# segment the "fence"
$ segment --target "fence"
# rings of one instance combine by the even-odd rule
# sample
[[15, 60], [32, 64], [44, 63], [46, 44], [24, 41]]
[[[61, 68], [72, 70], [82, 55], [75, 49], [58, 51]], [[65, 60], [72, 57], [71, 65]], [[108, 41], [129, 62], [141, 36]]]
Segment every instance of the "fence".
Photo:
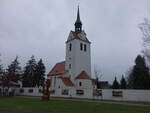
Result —
[[[128, 101], [145, 101], [150, 102], [150, 90], [133, 90], [125, 89], [127, 90], [115, 89], [116, 90], [110, 89], [100, 89], [97, 94], [93, 92], [94, 93], [89, 95], [91, 95], [93, 96], [87, 96], [88, 94], [84, 93], [84, 95], [80, 96], [75, 93], [75, 91], [71, 91], [75, 94], [72, 94], [72, 98], [86, 98], [90, 99], [107, 100], [111, 100]], [[17, 92], [17, 95], [36, 96], [42, 96], [42, 89], [38, 88], [18, 88], [16, 92]], [[68, 93], [65, 93], [65, 95], [61, 92], [63, 94], [58, 95], [54, 94], [57, 92], [55, 90], [54, 93], [50, 95], [52, 96], [61, 97], [70, 97]], [[86, 92], [88, 93], [88, 91], [84, 91]], [[74, 90], [76, 89], [71, 89]]]

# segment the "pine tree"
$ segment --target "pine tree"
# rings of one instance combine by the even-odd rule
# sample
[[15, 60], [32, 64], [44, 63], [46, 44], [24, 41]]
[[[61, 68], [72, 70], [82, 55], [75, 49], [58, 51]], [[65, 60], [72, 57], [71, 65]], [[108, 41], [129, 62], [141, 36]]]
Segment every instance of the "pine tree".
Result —
[[12, 81], [16, 82], [20, 79], [21, 71], [21, 67], [19, 66], [18, 57], [17, 57], [13, 60], [15, 61], [11, 61], [13, 62], [8, 66], [7, 72], [11, 80]]
[[127, 88], [127, 84], [125, 79], [123, 75], [122, 76], [120, 83], [120, 88], [122, 89], [126, 89]]
[[33, 55], [31, 58], [27, 63], [24, 70], [23, 77], [23, 87], [35, 87], [36, 82], [35, 81], [34, 76], [35, 78], [36, 65], [36, 61]]
[[116, 77], [115, 76], [115, 80], [113, 82], [112, 88], [115, 89], [119, 89], [119, 84]]
[[43, 85], [45, 73], [45, 67], [42, 61], [42, 60], [41, 58], [37, 64], [36, 69], [35, 73], [36, 71], [35, 77], [34, 77], [36, 81], [36, 86], [38, 86], [38, 87]]
[[145, 58], [140, 55], [138, 55], [135, 61], [135, 66], [134, 66], [132, 71], [128, 77], [128, 83], [130, 87], [130, 88], [137, 89], [150, 89], [150, 78], [149, 71], [148, 67], [147, 67], [145, 62]]

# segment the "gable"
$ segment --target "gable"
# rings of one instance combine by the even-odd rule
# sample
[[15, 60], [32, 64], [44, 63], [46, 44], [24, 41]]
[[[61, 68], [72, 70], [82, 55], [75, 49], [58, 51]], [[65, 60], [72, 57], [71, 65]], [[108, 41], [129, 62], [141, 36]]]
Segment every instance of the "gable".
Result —
[[68, 38], [66, 42], [67, 43], [75, 39], [83, 41], [88, 43], [92, 43], [87, 39], [86, 34], [84, 31], [78, 33], [78, 32], [71, 31]]
[[78, 79], [91, 79], [91, 77], [84, 71], [83, 71], [75, 78]]

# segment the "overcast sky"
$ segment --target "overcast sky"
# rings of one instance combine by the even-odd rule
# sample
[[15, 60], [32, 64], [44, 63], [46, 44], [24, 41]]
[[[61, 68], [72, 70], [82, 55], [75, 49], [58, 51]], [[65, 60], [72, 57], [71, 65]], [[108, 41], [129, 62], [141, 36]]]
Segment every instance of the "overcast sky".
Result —
[[[74, 23], [76, 19], [77, 8], [78, 2], [75, 0], [0, 0], [0, 47], [1, 59], [5, 68], [18, 54], [21, 65], [24, 66], [27, 61], [33, 54], [36, 59], [42, 58], [46, 66], [48, 72], [56, 62], [63, 61], [65, 58], [65, 42], [69, 34], [70, 30], [74, 30]], [[125, 73], [130, 67], [134, 65], [134, 60], [137, 55], [141, 53], [142, 45], [142, 39], [141, 41], [142, 34], [138, 28], [138, 24], [142, 22], [145, 17], [149, 18], [150, 12], [150, 0], [80, 0], [80, 14], [83, 25], [83, 28], [87, 34], [88, 39], [92, 42], [91, 47], [92, 67], [96, 66], [103, 74], [102, 80], [107, 80], [111, 82], [116, 75], [120, 80], [121, 75]]]

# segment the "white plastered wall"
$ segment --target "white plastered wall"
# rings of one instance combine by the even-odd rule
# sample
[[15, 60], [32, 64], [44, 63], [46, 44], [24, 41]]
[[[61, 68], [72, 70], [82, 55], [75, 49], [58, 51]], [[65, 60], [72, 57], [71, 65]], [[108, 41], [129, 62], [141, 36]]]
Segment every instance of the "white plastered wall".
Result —
[[[75, 39], [76, 40], [73, 40], [67, 43], [66, 46], [66, 70], [70, 71], [69, 72], [69, 75], [71, 75], [71, 79], [74, 80], [75, 77], [83, 71], [86, 71], [89, 76], [91, 76], [91, 57], [90, 52], [91, 54], [90, 45], [90, 44], [86, 42]], [[84, 47], [82, 51], [80, 49], [80, 43], [84, 44], [82, 45], [86, 44], [86, 49], [87, 47], [86, 51], [84, 51]], [[72, 50], [70, 52], [69, 50], [69, 46], [71, 42], [72, 46]], [[71, 68], [69, 68], [69, 64], [71, 64]]]

